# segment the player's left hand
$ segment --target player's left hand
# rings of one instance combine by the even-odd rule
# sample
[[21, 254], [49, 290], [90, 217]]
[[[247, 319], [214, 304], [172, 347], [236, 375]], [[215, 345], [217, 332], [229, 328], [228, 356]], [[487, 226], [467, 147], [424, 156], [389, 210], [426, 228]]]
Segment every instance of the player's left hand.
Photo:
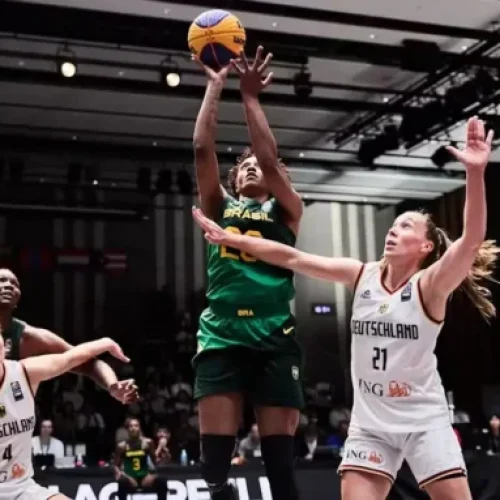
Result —
[[262, 59], [263, 47], [259, 46], [256, 52], [255, 58], [252, 64], [249, 63], [244, 52], [241, 52], [240, 59], [231, 61], [231, 64], [240, 76], [240, 89], [243, 95], [256, 96], [271, 83], [273, 76], [272, 72], [264, 76], [264, 74], [273, 56], [272, 53], [268, 53], [264, 60]]
[[205, 233], [205, 238], [211, 243], [217, 245], [228, 244], [232, 234], [225, 231], [216, 223], [210, 219], [207, 218], [199, 208], [193, 207], [193, 216], [195, 220], [201, 228]]
[[109, 391], [110, 395], [123, 404], [130, 404], [136, 402], [139, 398], [138, 388], [136, 384], [134, 379], [126, 379], [128, 380], [119, 381], [114, 384], [110, 385]]
[[465, 166], [467, 170], [484, 170], [488, 162], [491, 152], [491, 147], [494, 133], [491, 129], [486, 136], [485, 131], [484, 122], [476, 116], [469, 119], [467, 123], [467, 135], [465, 147], [462, 151], [448, 145], [447, 149], [455, 158]]

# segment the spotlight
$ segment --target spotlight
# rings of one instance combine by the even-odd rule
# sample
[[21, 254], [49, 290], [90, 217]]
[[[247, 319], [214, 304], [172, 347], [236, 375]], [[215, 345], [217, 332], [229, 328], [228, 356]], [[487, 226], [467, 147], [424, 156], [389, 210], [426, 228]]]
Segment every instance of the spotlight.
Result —
[[311, 74], [305, 70], [305, 67], [302, 67], [301, 71], [295, 74], [293, 81], [294, 89], [295, 93], [299, 98], [303, 99], [307, 99], [312, 93], [313, 89], [312, 85], [310, 81], [311, 77]]
[[161, 62], [161, 83], [166, 85], [172, 88], [178, 87], [181, 82], [181, 76], [178, 65], [172, 62], [170, 58], [167, 58]]
[[61, 75], [66, 78], [71, 78], [75, 76], [77, 72], [77, 66], [75, 56], [73, 52], [66, 47], [64, 49], [60, 49], [57, 54], [58, 64], [58, 68]]

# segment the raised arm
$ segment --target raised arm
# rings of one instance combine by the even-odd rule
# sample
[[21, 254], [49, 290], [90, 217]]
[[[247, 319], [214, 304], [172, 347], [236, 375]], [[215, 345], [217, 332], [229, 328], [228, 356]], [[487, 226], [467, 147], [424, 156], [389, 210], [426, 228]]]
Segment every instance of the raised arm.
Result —
[[347, 258], [329, 258], [300, 251], [292, 247], [270, 240], [231, 233], [224, 230], [214, 222], [203, 215], [199, 209], [193, 209], [193, 216], [205, 233], [207, 240], [214, 244], [224, 245], [244, 251], [267, 263], [292, 270], [311, 277], [342, 283], [353, 289], [363, 265], [359, 260]]
[[[133, 379], [119, 381], [113, 369], [106, 363], [98, 359], [90, 359], [79, 366], [75, 366], [72, 370], [75, 373], [81, 374], [90, 378], [96, 383], [110, 392], [110, 394], [122, 403], [130, 403], [134, 401], [138, 398], [137, 388]], [[54, 333], [48, 330], [34, 327], [30, 325], [26, 325], [22, 340], [21, 354], [23, 358], [40, 355], [64, 353], [72, 348], [73, 346]]]
[[229, 68], [223, 68], [218, 74], [197, 60], [198, 64], [203, 68], [208, 78], [205, 95], [196, 121], [193, 140], [197, 183], [201, 205], [206, 214], [212, 218], [217, 218], [218, 212], [225, 194], [224, 190], [220, 183], [218, 163], [216, 152], [216, 130], [218, 110], [220, 97], [227, 75]]
[[27, 358], [21, 361], [26, 370], [33, 392], [35, 392], [41, 382], [54, 378], [62, 374], [67, 372], [93, 358], [107, 352], [124, 362], [129, 362], [129, 358], [125, 357], [120, 347], [115, 342], [108, 338], [103, 338], [98, 340], [81, 344], [66, 351], [60, 354], [51, 354]]
[[258, 94], [270, 84], [273, 74], [271, 73], [264, 77], [265, 72], [272, 58], [272, 53], [268, 54], [264, 60], [262, 59], [263, 47], [258, 47], [254, 62], [250, 66], [243, 52], [241, 62], [233, 64], [240, 76], [240, 85], [247, 123], [253, 151], [272, 194], [286, 211], [290, 219], [290, 224], [297, 229], [303, 210], [302, 201], [298, 193], [294, 190], [286, 172], [279, 164], [277, 145], [264, 112], [258, 98]]
[[[424, 301], [431, 314], [442, 314], [443, 304], [449, 296], [464, 280], [468, 276], [479, 250], [485, 239], [487, 216], [484, 174], [490, 154], [493, 135], [492, 130], [485, 136], [484, 123], [476, 117], [469, 119], [467, 126], [466, 148], [462, 151], [449, 147], [449, 151], [466, 167], [466, 195], [463, 230], [461, 237], [452, 243], [439, 260], [430, 266], [423, 274], [421, 280], [421, 288]], [[440, 239], [446, 236], [440, 234]]]

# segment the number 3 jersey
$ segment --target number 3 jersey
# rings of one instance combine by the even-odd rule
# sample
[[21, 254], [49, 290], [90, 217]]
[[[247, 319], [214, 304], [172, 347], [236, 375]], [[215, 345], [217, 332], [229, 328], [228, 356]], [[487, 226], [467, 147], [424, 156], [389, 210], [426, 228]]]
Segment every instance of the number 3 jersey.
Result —
[[24, 485], [33, 475], [31, 448], [31, 440], [36, 421], [34, 399], [23, 365], [19, 361], [4, 360], [5, 376], [0, 391], [0, 500], [11, 500], [23, 491]]
[[414, 432], [428, 430], [449, 425], [450, 419], [444, 391], [437, 368], [437, 361], [434, 351], [442, 325], [429, 317], [422, 303], [419, 281], [422, 272], [417, 273], [403, 286], [392, 292], [386, 289], [382, 282], [380, 262], [365, 264], [359, 276], [353, 303], [351, 325], [351, 371], [354, 393], [354, 404], [352, 414], [352, 423], [361, 428], [390, 432]]

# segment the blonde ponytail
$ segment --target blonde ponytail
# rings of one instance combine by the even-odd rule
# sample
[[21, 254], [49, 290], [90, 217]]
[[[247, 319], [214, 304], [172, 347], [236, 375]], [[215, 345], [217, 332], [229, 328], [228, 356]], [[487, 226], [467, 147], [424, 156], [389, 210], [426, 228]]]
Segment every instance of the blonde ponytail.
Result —
[[[493, 273], [498, 254], [500, 253], [500, 249], [494, 240], [486, 240], [482, 244], [478, 251], [468, 275], [458, 288], [457, 292], [463, 292], [478, 310], [483, 318], [487, 321], [496, 316], [496, 310], [491, 298], [491, 291], [484, 285], [488, 282], [499, 282], [493, 278]], [[428, 237], [434, 244], [434, 248], [423, 262], [422, 266], [423, 270], [441, 258], [452, 242], [444, 230], [436, 226], [427, 214]]]

